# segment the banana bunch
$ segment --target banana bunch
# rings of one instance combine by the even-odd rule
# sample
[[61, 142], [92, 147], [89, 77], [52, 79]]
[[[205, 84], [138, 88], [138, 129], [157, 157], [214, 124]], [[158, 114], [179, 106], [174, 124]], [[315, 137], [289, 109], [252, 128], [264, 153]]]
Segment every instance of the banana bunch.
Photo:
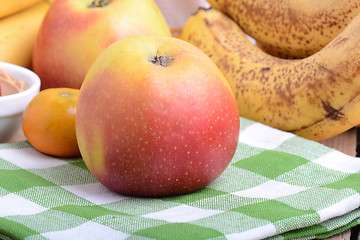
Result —
[[42, 0], [10, 0], [12, 1], [6, 0], [0, 0], [0, 7], [1, 5], [0, 12], [0, 18], [6, 17], [12, 15], [25, 9], [41, 1]]
[[303, 58], [311, 55], [323, 48], [343, 30], [360, 11], [360, 4], [358, 0], [270, 0], [234, 0], [230, 1], [226, 0], [208, 0], [211, 6], [223, 12], [231, 18], [249, 35], [256, 39], [258, 45], [265, 51], [273, 55], [285, 58]]
[[205, 52], [217, 65], [226, 77], [232, 89], [238, 105], [240, 116], [257, 121], [276, 128], [293, 133], [312, 140], [323, 140], [337, 135], [357, 125], [360, 121], [360, 15], [356, 16], [329, 44], [314, 54], [304, 59], [283, 59], [271, 56], [252, 43], [239, 25], [220, 11], [213, 9], [199, 9], [197, 13], [190, 17], [184, 27], [181, 38], [193, 44]]
[[1, 7], [0, 14], [1, 18], [0, 19], [0, 61], [16, 64], [27, 68], [31, 68], [32, 56], [32, 52], [38, 30], [47, 11], [50, 5], [49, 1], [41, 0], [0, 0]]

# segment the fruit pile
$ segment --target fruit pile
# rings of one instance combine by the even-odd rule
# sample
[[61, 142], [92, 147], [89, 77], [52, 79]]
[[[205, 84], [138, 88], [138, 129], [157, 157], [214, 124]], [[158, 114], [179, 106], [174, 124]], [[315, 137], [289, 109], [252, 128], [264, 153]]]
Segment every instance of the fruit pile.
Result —
[[[323, 140], [337, 135], [359, 124], [360, 120], [360, 57], [360, 37], [359, 33], [360, 17], [360, 4], [356, 1], [347, 1], [346, 4], [340, 1], [320, 1], [314, 5], [312, 1], [275, 1], [258, 1], [240, 0], [236, 1], [208, 0], [213, 9], [201, 9], [189, 19], [184, 27], [181, 38], [193, 44], [202, 50], [216, 63], [227, 79], [236, 97], [240, 116], [313, 140]], [[268, 48], [278, 56], [286, 56], [293, 59], [278, 58], [265, 52], [259, 47]], [[257, 44], [253, 44], [249, 39], [249, 35], [257, 40]]]
[[[359, 39], [360, 7], [354, 0], [345, 4], [330, 0], [317, 5], [307, 1], [282, 1], [270, 6], [267, 0], [245, 1], [208, 0], [213, 8], [199, 10], [188, 19], [180, 37], [171, 37], [171, 32], [161, 12], [152, 0], [56, 0], [51, 3], [27, 0], [21, 4], [33, 2], [26, 9], [0, 20], [0, 29], [6, 25], [9, 40], [2, 44], [9, 47], [5, 52], [20, 61], [14, 62], [0, 52], [1, 60], [32, 68], [41, 77], [42, 89], [24, 112], [23, 129], [28, 141], [42, 153], [63, 157], [81, 155], [89, 169], [100, 182], [111, 189], [123, 194], [141, 196], [168, 196], [188, 193], [200, 189], [216, 179], [226, 168], [235, 154], [239, 133], [239, 115], [309, 139], [320, 140], [335, 136], [359, 124], [360, 120], [360, 43]], [[33, 27], [26, 27], [31, 34], [20, 31], [31, 22]], [[256, 40], [256, 45], [249, 40], [249, 35]]]
[[107, 187], [122, 194], [153, 197], [178, 195], [193, 192], [204, 187], [216, 179], [226, 168], [235, 154], [239, 135], [240, 122], [238, 110], [234, 95], [225, 77], [212, 60], [198, 48], [187, 42], [172, 36], [165, 19], [153, 0], [56, 0], [51, 3], [39, 27], [33, 44], [32, 61], [32, 69], [41, 79], [41, 91], [29, 104], [23, 114], [23, 131], [30, 144], [42, 153], [60, 157], [75, 157], [81, 155], [92, 174]]

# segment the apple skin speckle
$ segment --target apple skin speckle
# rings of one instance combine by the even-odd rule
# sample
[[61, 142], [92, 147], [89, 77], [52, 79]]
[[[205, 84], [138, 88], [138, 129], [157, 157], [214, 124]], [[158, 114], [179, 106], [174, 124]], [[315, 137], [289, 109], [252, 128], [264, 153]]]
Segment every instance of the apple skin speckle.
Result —
[[[233, 157], [237, 148], [240, 127], [238, 110], [235, 99], [223, 75], [209, 58], [195, 47], [179, 39], [155, 37], [132, 37], [128, 39], [121, 40], [109, 47], [98, 59], [90, 70], [80, 91], [77, 113], [77, 133], [80, 149], [83, 154], [85, 163], [94, 176], [103, 184], [109, 188], [124, 195], [148, 197], [159, 197], [185, 194], [199, 190], [212, 182], [226, 169]], [[156, 53], [170, 57], [174, 60], [165, 67], [154, 64], [147, 60]]]

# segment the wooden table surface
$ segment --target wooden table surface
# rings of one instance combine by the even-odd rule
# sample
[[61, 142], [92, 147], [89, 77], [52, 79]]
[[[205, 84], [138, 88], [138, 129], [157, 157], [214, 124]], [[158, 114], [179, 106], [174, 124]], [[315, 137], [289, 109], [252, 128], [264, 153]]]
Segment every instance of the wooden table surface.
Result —
[[[358, 155], [357, 154], [357, 129], [354, 128], [342, 134], [327, 140], [321, 141], [319, 142], [327, 146], [331, 147], [349, 155], [354, 156]], [[354, 228], [346, 231], [342, 233], [336, 235], [332, 237], [328, 238], [328, 240], [355, 240], [360, 239], [359, 236], [359, 231], [358, 226]]]
[[[357, 155], [356, 148], [357, 150], [357, 129], [352, 129], [348, 131], [333, 138], [322, 141], [320, 143], [338, 150], [346, 154], [353, 156]], [[342, 233], [336, 235], [326, 239], [329, 240], [360, 240], [359, 233], [359, 227], [355, 227]], [[25, 140], [24, 134], [20, 128], [18, 132], [9, 142], [15, 142]]]

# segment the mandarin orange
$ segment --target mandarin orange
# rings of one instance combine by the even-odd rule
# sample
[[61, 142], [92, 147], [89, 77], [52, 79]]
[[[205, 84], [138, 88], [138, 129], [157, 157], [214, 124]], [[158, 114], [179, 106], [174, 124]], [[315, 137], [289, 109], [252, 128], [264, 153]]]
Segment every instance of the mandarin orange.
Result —
[[46, 154], [59, 157], [71, 157], [80, 156], [79, 148], [77, 143], [75, 126], [76, 108], [79, 93], [79, 89], [63, 88], [50, 88], [40, 92], [39, 94], [34, 97], [24, 111], [22, 121], [24, 134], [30, 144], [39, 151]]

